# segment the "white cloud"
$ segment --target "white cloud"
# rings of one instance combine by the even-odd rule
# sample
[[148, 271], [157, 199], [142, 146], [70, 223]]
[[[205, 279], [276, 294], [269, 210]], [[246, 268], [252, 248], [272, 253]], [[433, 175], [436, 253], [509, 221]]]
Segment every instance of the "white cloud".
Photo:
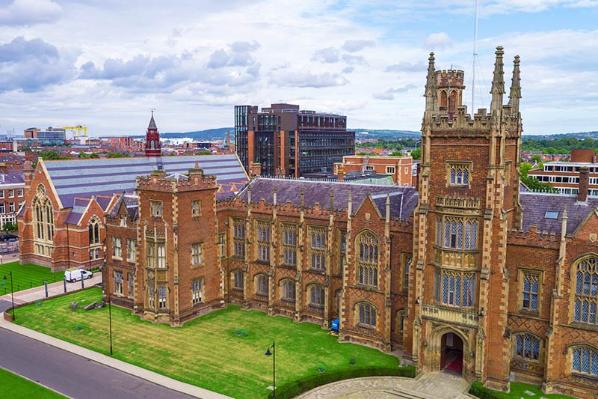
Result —
[[375, 44], [375, 42], [371, 40], [348, 40], [343, 43], [342, 49], [348, 52], [357, 52], [369, 47], [373, 47]]
[[72, 57], [61, 55], [56, 47], [40, 39], [27, 40], [22, 37], [16, 37], [11, 42], [0, 45], [0, 92], [19, 90], [27, 92], [37, 92], [48, 86], [63, 83], [73, 78], [75, 73], [74, 61]]
[[324, 63], [336, 63], [340, 61], [340, 53], [338, 49], [331, 47], [316, 50], [311, 58], [312, 61], [318, 61]]
[[443, 49], [451, 45], [451, 40], [446, 32], [438, 32], [429, 34], [425, 41], [425, 47], [432, 49]]
[[411, 90], [417, 87], [416, 85], [412, 84], [408, 84], [401, 87], [394, 88], [390, 88], [382, 92], [376, 93], [373, 94], [373, 98], [380, 100], [394, 100], [396, 94], [406, 93]]
[[316, 88], [321, 88], [338, 86], [342, 86], [347, 84], [349, 81], [340, 74], [328, 72], [318, 73], [310, 71], [304, 71], [289, 69], [276, 71], [271, 78], [271, 82], [282, 87]]
[[55, 2], [50, 0], [15, 0], [4, 8], [0, 8], [0, 25], [30, 25], [55, 21], [61, 16], [62, 12], [61, 6]]

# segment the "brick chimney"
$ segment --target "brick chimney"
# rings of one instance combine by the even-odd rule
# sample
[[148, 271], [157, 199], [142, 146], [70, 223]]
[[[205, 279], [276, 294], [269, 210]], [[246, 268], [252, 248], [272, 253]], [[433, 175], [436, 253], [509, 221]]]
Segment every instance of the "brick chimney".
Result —
[[577, 201], [584, 202], [587, 200], [588, 193], [589, 187], [589, 167], [582, 166], [579, 170], [579, 190], [577, 196]]
[[250, 165], [249, 169], [249, 173], [250, 177], [254, 177], [262, 175], [261, 174], [261, 164], [257, 162], [251, 162]]

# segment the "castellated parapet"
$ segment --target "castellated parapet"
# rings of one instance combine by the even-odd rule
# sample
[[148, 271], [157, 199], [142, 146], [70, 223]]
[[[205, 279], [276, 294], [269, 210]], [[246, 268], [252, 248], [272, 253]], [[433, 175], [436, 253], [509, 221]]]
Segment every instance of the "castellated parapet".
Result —
[[[481, 108], [474, 114], [473, 119], [467, 111], [467, 106], [463, 105], [458, 108], [456, 113], [452, 114], [440, 112], [432, 115], [430, 126], [431, 133], [441, 135], [465, 134], [476, 135], [489, 135], [494, 125], [494, 118], [485, 108]], [[511, 134], [515, 135], [518, 131], [518, 128], [521, 121], [518, 113], [512, 113], [510, 105], [504, 105], [501, 117], [501, 124], [504, 131], [506, 131], [508, 138]]]
[[464, 70], [459, 70], [450, 69], [448, 70], [439, 70], [435, 72], [436, 84], [438, 89], [445, 88], [455, 88], [464, 89]]
[[148, 176], [141, 176], [137, 178], [137, 189], [145, 191], [166, 192], [184, 192], [202, 190], [212, 190], [218, 188], [215, 176], [205, 175], [202, 169], [196, 167], [189, 170], [188, 174], [179, 174], [167, 175], [164, 171], [158, 170], [154, 171]]

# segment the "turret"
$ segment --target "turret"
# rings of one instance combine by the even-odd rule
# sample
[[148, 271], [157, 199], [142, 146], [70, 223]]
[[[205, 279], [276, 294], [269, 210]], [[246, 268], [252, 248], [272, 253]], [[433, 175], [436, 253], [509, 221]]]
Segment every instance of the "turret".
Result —
[[154, 118], [152, 110], [151, 118], [147, 130], [146, 134], [145, 147], [145, 155], [149, 157], [157, 157], [161, 156], [161, 147], [159, 134]]
[[514, 59], [514, 63], [512, 81], [510, 90], [509, 101], [509, 105], [513, 114], [517, 114], [519, 111], [519, 105], [521, 96], [520, 73], [520, 58], [517, 54]]

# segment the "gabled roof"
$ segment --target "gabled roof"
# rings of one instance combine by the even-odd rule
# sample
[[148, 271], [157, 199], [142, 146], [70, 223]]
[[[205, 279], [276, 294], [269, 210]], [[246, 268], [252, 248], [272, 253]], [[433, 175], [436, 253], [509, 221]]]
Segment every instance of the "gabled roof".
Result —
[[296, 206], [301, 206], [301, 193], [303, 193], [305, 208], [311, 208], [317, 203], [324, 209], [330, 209], [330, 194], [334, 194], [333, 207], [335, 211], [346, 211], [350, 193], [353, 201], [353, 214], [357, 211], [369, 194], [381, 215], [385, 215], [385, 207], [387, 195], [390, 199], [391, 218], [406, 220], [410, 218], [417, 204], [418, 194], [414, 187], [409, 187], [363, 184], [286, 179], [266, 178], [254, 178], [238, 196], [246, 201], [248, 197], [248, 190], [251, 189], [251, 200], [257, 202], [262, 199], [269, 204], [273, 204], [273, 193], [276, 192], [278, 205], [289, 202]]
[[203, 170], [206, 175], [212, 175], [216, 176], [218, 184], [222, 186], [217, 195], [217, 200], [225, 199], [235, 194], [231, 189], [236, 187], [240, 188], [249, 181], [245, 171], [236, 155], [204, 155], [200, 156], [180, 156], [174, 157], [132, 158], [45, 161], [44, 166], [64, 208], [74, 207], [76, 197], [83, 197], [90, 198], [94, 194], [100, 202], [100, 194], [110, 198], [113, 194], [125, 192], [131, 193], [135, 190], [137, 177], [149, 174], [160, 166], [168, 173], [185, 173], [197, 163]]
[[[563, 214], [565, 209], [567, 209], [567, 234], [572, 234], [577, 228], [587, 217], [592, 212], [598, 207], [598, 198], [589, 197], [586, 202], [578, 202], [576, 196], [554, 193], [546, 193], [520, 192], [520, 200], [523, 210], [523, 230], [528, 231], [534, 225], [541, 231], [552, 232], [556, 234], [560, 234]], [[558, 212], [557, 218], [547, 218], [547, 212]]]

